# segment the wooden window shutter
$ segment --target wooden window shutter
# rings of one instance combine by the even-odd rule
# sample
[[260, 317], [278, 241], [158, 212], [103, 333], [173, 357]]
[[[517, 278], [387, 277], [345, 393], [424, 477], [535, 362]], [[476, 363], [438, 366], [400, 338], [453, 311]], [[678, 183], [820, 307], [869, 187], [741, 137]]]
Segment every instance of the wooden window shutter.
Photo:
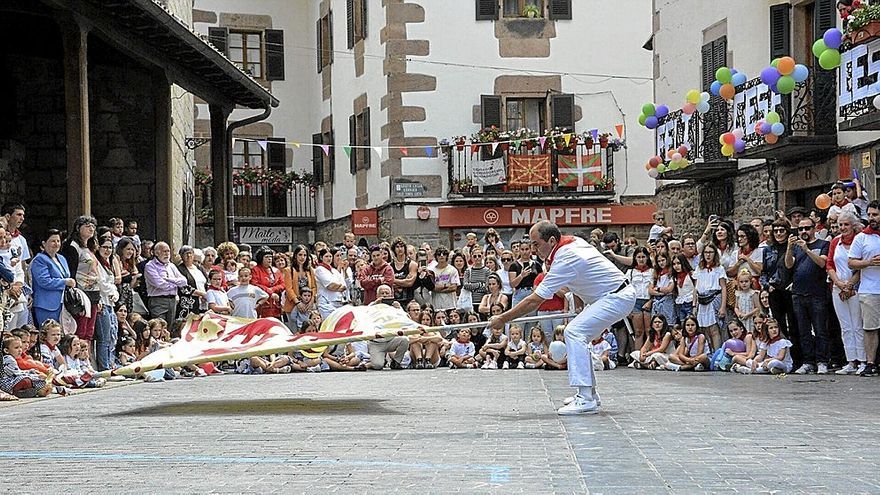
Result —
[[346, 0], [347, 24], [347, 34], [348, 48], [350, 49], [354, 47], [355, 40], [354, 39], [355, 4], [355, 0]]
[[323, 64], [323, 52], [322, 41], [323, 37], [322, 28], [322, 19], [318, 18], [316, 25], [316, 31], [317, 41], [316, 45], [317, 67], [317, 72], [320, 73], [322, 72]]
[[325, 137], [327, 138], [325, 142], [330, 145], [329, 152], [329, 179], [331, 183], [335, 181], [335, 158], [336, 154], [335, 141], [335, 132], [332, 128], [328, 133], [325, 133]]
[[549, 19], [554, 20], [572, 20], [572, 0], [549, 0]]
[[328, 55], [328, 64], [332, 64], [334, 59], [334, 52], [333, 29], [333, 13], [331, 10], [328, 14], [328, 18], [329, 34], [328, 38], [329, 42]]
[[476, 20], [497, 20], [499, 15], [499, 5], [498, 0], [476, 0]]
[[780, 57], [790, 55], [791, 47], [790, 4], [787, 3], [770, 6], [770, 60]]
[[481, 113], [482, 127], [485, 128], [493, 126], [493, 125], [499, 128], [501, 127], [501, 106], [502, 104], [501, 97], [496, 95], [481, 95]]
[[324, 183], [323, 164], [323, 160], [324, 156], [322, 148], [319, 146], [323, 143], [322, 138], [322, 134], [313, 134], [312, 139], [312, 143], [314, 146], [312, 147], [313, 175], [313, 184], [318, 186]]
[[267, 81], [280, 80], [284, 80], [285, 76], [284, 51], [284, 40], [283, 31], [278, 29], [265, 29], [265, 42], [266, 64], [265, 75]]
[[365, 168], [369, 168], [371, 165], [371, 139], [370, 110], [368, 106], [363, 112], [362, 129], [363, 140], [360, 144], [367, 147], [361, 150], [363, 154], [363, 163]]
[[827, 30], [836, 27], [837, 16], [836, 0], [815, 0], [814, 7], [814, 34], [813, 39], [821, 38]]
[[366, 39], [368, 31], [368, 6], [369, 0], [359, 0], [361, 11], [361, 35], [362, 39]]
[[349, 119], [349, 142], [352, 147], [349, 155], [350, 169], [350, 174], [355, 174], [357, 170], [357, 159], [358, 149], [354, 147], [358, 144], [357, 133], [357, 116], [353, 113]]
[[216, 47], [221, 52], [228, 55], [228, 43], [227, 43], [229, 31], [227, 27], [208, 27], [208, 35], [210, 43]]
[[558, 127], [570, 131], [574, 131], [574, 95], [570, 94], [553, 94], [551, 98], [552, 127]]
[[268, 168], [271, 170], [277, 170], [284, 171], [286, 168], [286, 153], [285, 138], [269, 138], [267, 141], [267, 156]]

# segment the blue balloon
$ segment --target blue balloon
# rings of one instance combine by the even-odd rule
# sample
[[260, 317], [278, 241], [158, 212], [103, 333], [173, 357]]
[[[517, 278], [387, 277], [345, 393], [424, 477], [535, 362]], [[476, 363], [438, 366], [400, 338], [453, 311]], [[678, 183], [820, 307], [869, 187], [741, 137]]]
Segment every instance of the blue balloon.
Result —
[[741, 86], [746, 83], [747, 79], [746, 75], [742, 73], [738, 73], [733, 75], [732, 80], [732, 84], [737, 87]]
[[735, 141], [734, 145], [734, 149], [736, 153], [741, 153], [746, 150], [745, 149], [745, 143], [743, 140], [739, 139]]
[[666, 116], [669, 112], [668, 106], [664, 105], [661, 104], [656, 107], [655, 111], [655, 115], [658, 119]]
[[779, 94], [779, 91], [777, 86], [776, 83], [772, 83], [774, 84], [769, 85], [770, 88], [773, 93], [775, 93]]
[[823, 36], [823, 40], [826, 46], [831, 49], [839, 49], [842, 42], [842, 32], [835, 28], [831, 28], [826, 31]]
[[765, 122], [761, 124], [761, 130], [763, 135], [769, 134], [772, 132], [772, 128], [771, 124]]
[[648, 116], [645, 122], [645, 126], [649, 129], [655, 129], [658, 125], [659, 124], [658, 119], [656, 116]]
[[809, 69], [805, 66], [801, 64], [797, 64], [792, 74], [792, 78], [798, 83], [804, 82], [808, 78], [809, 74]]
[[773, 134], [777, 136], [781, 136], [785, 131], [785, 125], [780, 122], [776, 122], [778, 123], [772, 124], [771, 129], [772, 134]]
[[763, 83], [769, 86], [774, 86], [781, 76], [778, 70], [774, 67], [770, 66], [765, 68], [761, 71], [760, 78]]
[[720, 88], [722, 87], [722, 83], [716, 80], [711, 84], [710, 89], [710, 93], [715, 96], [720, 96]]

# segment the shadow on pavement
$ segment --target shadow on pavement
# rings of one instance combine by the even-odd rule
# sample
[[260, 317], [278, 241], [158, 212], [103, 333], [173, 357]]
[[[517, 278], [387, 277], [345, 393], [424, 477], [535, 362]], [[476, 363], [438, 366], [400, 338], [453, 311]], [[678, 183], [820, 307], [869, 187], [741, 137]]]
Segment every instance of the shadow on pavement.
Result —
[[180, 416], [265, 415], [395, 415], [400, 413], [382, 406], [383, 401], [367, 400], [324, 400], [302, 399], [250, 399], [246, 400], [191, 401], [180, 403], [169, 403], [113, 413], [106, 416]]

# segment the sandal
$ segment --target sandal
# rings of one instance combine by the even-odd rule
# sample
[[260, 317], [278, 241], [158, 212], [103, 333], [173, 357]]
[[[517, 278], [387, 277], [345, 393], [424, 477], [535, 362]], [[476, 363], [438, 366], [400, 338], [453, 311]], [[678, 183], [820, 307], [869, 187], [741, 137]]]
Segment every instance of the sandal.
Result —
[[0, 391], [0, 401], [17, 401], [20, 399], [19, 398], [15, 396], [2, 391]]

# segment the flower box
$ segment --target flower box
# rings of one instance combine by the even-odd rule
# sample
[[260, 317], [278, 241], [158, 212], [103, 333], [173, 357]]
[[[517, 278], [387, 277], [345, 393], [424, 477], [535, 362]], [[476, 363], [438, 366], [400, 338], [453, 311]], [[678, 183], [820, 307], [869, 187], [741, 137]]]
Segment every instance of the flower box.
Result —
[[854, 45], [864, 44], [880, 37], [880, 20], [874, 20], [869, 22], [860, 28], [853, 30], [849, 35], [850, 42]]

